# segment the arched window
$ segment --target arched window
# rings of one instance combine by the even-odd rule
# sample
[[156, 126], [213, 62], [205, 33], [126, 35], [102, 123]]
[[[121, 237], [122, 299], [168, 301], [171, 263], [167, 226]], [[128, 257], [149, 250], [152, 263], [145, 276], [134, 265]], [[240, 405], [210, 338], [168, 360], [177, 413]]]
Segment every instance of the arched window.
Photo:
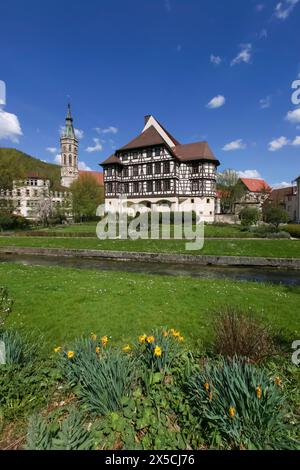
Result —
[[66, 157], [65, 153], [63, 157], [64, 165], [66, 165]]
[[72, 163], [72, 156], [70, 153], [69, 158], [69, 164], [71, 167]]
[[70, 143], [69, 147], [69, 151], [72, 151], [72, 148]]

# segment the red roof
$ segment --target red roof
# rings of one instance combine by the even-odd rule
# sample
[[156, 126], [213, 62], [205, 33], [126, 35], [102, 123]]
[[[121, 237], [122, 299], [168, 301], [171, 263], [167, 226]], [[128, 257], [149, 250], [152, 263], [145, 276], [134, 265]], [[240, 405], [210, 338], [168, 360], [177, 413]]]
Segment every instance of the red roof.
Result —
[[271, 187], [262, 179], [242, 178], [239, 179], [242, 181], [249, 191], [253, 192], [257, 192], [270, 191], [271, 189]]
[[103, 173], [102, 173], [95, 171], [79, 170], [79, 176], [87, 175], [91, 176], [95, 179], [98, 184], [98, 185], [103, 186]]

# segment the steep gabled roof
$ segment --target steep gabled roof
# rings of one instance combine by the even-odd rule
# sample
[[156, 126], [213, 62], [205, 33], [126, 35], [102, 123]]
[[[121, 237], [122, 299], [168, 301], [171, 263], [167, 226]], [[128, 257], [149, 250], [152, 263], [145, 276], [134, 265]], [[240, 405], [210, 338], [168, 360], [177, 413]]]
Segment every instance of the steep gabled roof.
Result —
[[159, 133], [154, 127], [155, 126], [151, 126], [143, 132], [138, 136], [131, 141], [120, 149], [121, 150], [127, 150], [136, 148], [140, 148], [155, 145], [167, 144], [166, 143], [165, 141]]
[[79, 177], [87, 175], [93, 177], [99, 186], [103, 186], [104, 182], [103, 181], [103, 173], [95, 171], [79, 170]]
[[113, 154], [114, 155], [112, 155], [108, 158], [105, 160], [100, 164], [101, 166], [109, 164], [116, 164], [123, 165], [120, 159]]
[[254, 192], [258, 192], [269, 191], [272, 189], [271, 188], [263, 179], [245, 178], [240, 178], [240, 181], [246, 186], [249, 191]]
[[172, 150], [176, 157], [180, 160], [184, 161], [201, 160], [215, 161], [219, 165], [219, 161], [215, 157], [207, 142], [198, 142], [187, 144], [176, 145]]

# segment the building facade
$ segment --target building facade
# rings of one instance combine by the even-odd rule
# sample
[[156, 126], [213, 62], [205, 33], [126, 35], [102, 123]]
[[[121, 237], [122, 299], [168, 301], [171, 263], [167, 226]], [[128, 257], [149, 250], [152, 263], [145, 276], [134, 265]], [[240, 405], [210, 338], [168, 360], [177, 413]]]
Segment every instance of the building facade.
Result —
[[296, 205], [296, 219], [297, 223], [300, 223], [300, 175], [297, 179], [296, 177], [297, 188]]
[[297, 222], [297, 200], [298, 196], [297, 191], [297, 186], [290, 186], [285, 188], [273, 189], [271, 192], [268, 199], [267, 198], [266, 204], [282, 207], [288, 214], [288, 218], [289, 222]]
[[242, 194], [239, 200], [235, 204], [235, 214], [239, 214], [243, 208], [248, 207], [256, 208], [261, 212], [263, 208], [264, 203], [269, 197], [271, 191], [271, 187], [263, 179], [249, 178], [240, 178], [238, 182], [242, 190]]
[[51, 184], [49, 179], [45, 179], [35, 174], [29, 174], [25, 180], [13, 181], [13, 188], [10, 190], [0, 190], [0, 198], [8, 203], [15, 214], [25, 217], [32, 220], [39, 220], [46, 212], [53, 213], [57, 209], [64, 211], [68, 217], [71, 213], [70, 202], [70, 194], [66, 191], [51, 191]]
[[199, 142], [188, 144], [181, 144], [152, 116], [146, 116], [144, 127], [140, 135], [118, 150], [101, 164], [104, 169], [105, 205], [107, 211], [119, 211], [120, 198], [126, 198], [125, 204], [129, 214], [131, 205], [142, 203], [150, 210], [158, 211], [163, 210], [166, 206], [173, 211], [196, 211], [205, 222], [214, 222], [216, 187], [216, 172], [219, 162], [213, 154], [207, 142]]

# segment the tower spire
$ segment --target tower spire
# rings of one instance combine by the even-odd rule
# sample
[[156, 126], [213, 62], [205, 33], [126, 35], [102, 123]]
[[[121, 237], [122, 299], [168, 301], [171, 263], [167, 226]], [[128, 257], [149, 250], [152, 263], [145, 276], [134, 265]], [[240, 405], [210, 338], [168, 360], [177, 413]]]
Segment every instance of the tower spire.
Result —
[[70, 103], [68, 103], [66, 116], [65, 121], [65, 126], [62, 132], [60, 140], [61, 146], [61, 182], [62, 186], [69, 187], [78, 177], [78, 139], [76, 138], [75, 131], [73, 125], [73, 119], [71, 113], [71, 107]]

